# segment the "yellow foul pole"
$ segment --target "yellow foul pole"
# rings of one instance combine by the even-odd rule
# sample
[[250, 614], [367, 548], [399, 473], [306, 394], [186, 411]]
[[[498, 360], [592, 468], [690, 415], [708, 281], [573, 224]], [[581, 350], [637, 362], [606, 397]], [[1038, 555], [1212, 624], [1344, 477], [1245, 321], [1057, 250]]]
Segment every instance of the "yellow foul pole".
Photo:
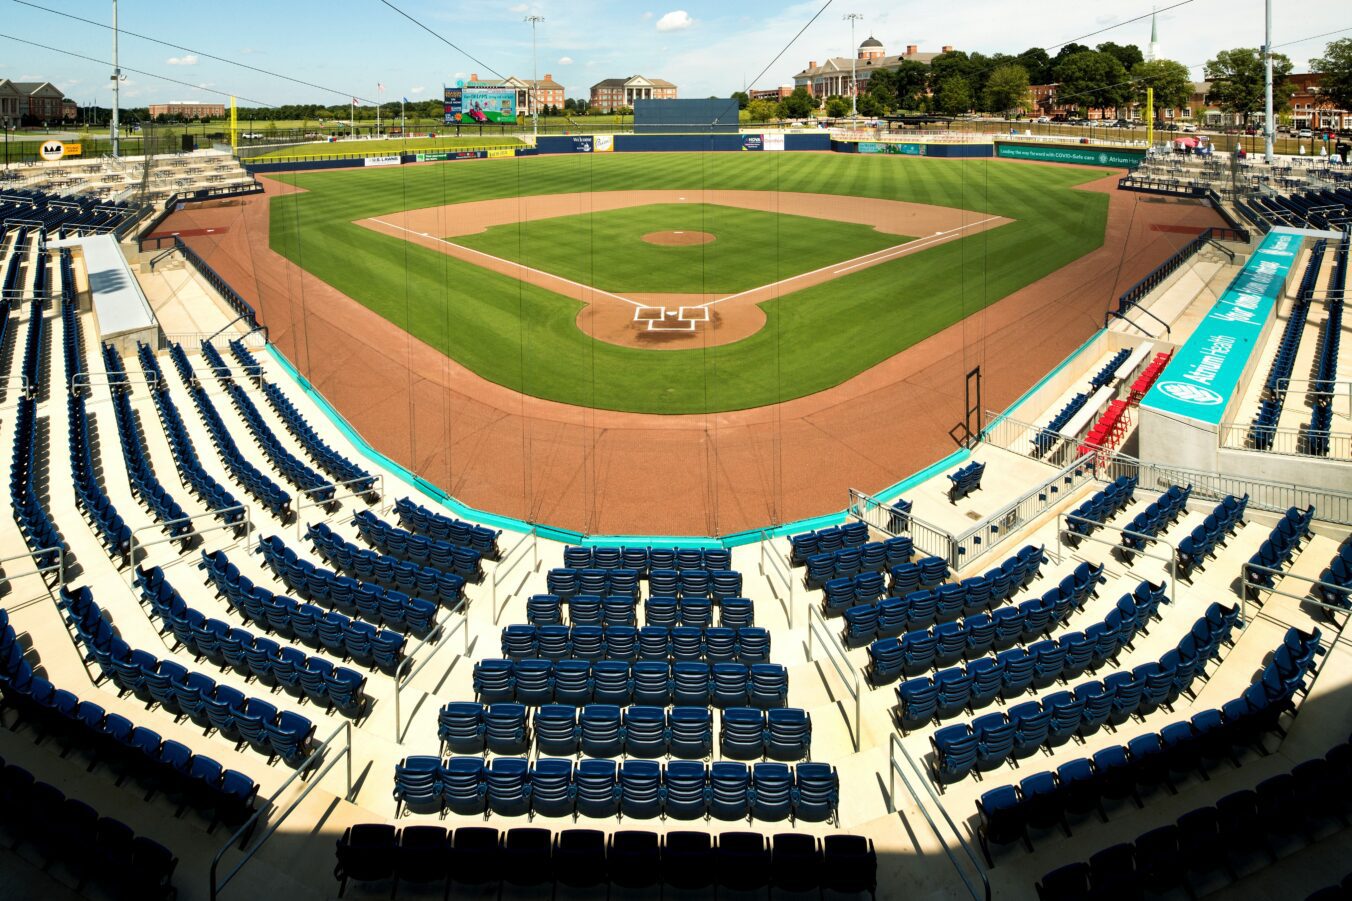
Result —
[[232, 151], [237, 151], [237, 113], [236, 98], [231, 95], [230, 102], [230, 140]]
[[1154, 140], [1154, 124], [1155, 120], [1153, 86], [1147, 86], [1147, 146], [1153, 146]]

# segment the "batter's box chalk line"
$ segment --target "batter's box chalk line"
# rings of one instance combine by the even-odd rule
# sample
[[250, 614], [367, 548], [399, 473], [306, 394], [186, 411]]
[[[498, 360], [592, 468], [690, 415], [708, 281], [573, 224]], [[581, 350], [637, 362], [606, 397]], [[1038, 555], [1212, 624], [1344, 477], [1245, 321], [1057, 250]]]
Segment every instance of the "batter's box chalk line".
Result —
[[709, 322], [709, 313], [707, 308], [699, 306], [682, 306], [676, 309], [672, 309], [661, 306], [646, 305], [636, 307], [634, 313], [634, 321], [646, 323], [646, 331], [695, 331], [697, 322]]

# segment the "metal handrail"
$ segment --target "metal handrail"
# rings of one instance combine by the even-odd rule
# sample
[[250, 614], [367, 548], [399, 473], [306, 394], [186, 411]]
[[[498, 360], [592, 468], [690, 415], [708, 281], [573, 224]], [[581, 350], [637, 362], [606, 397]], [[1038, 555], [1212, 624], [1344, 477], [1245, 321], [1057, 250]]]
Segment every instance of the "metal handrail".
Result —
[[[297, 540], [303, 537], [302, 525], [306, 525], [301, 514], [303, 509], [324, 507], [345, 499], [363, 497], [373, 492], [380, 498], [384, 498], [383, 474], [377, 473], [373, 475], [365, 475], [347, 480], [330, 482], [311, 489], [297, 489], [298, 497], [294, 509]], [[373, 480], [372, 487], [364, 491], [352, 491], [340, 494], [336, 489]], [[322, 501], [310, 499], [313, 495], [334, 488], [334, 496]]]
[[[203, 535], [212, 532], [243, 527], [243, 534], [248, 534], [251, 530], [251, 514], [249, 508], [242, 504], [198, 514], [188, 515], [161, 523], [155, 523], [133, 529], [129, 541], [128, 559], [133, 569], [136, 564], [136, 551], [138, 547], [142, 549], [162, 544], [185, 540], [193, 534]], [[195, 520], [213, 518], [224, 515], [226, 519], [219, 524], [199, 529], [194, 528], [192, 532], [174, 536], [167, 536], [146, 542], [137, 542], [137, 534], [154, 530], [165, 530], [183, 523], [190, 523]], [[243, 514], [242, 518], [231, 521], [228, 515], [238, 511]]]
[[[139, 381], [145, 384], [149, 390], [159, 390], [164, 379], [152, 371], [140, 370], [122, 370], [115, 373], [81, 370], [70, 377], [67, 389], [73, 392], [83, 388], [92, 390], [95, 384], [113, 388], [122, 385], [130, 386], [133, 381]], [[96, 377], [102, 376], [102, 381], [95, 381]]]
[[[518, 560], [511, 560], [514, 554], [525, 545], [527, 538], [531, 540], [534, 573], [539, 571], [538, 534], [535, 526], [531, 525], [529, 531], [522, 533], [520, 537], [502, 556], [497, 562], [489, 579], [491, 591], [491, 602], [493, 614], [493, 624], [498, 626], [501, 614], [505, 609], [507, 602], [503, 602], [502, 609], [498, 608], [498, 587], [516, 567], [519, 561], [526, 557], [523, 552]], [[510, 559], [511, 565], [506, 565]]]
[[1330, 588], [1343, 592], [1352, 592], [1351, 588], [1296, 574], [1286, 572], [1246, 561], [1241, 564], [1241, 571], [1239, 591], [1241, 607], [1241, 620], [1247, 621], [1247, 602], [1249, 590], [1269, 592], [1313, 604], [1330, 612], [1347, 614], [1352, 613], [1352, 609], [1330, 605], [1308, 594], [1303, 596], [1280, 590], [1275, 587], [1249, 582], [1246, 575], [1251, 571], [1260, 571], [1285, 578], [1292, 578], [1318, 586]]
[[40, 567], [32, 571], [11, 575], [6, 574], [0, 575], [0, 586], [17, 579], [35, 575], [43, 575], [54, 571], [58, 572], [58, 585], [65, 585], [65, 562], [66, 550], [62, 545], [57, 545], [0, 559], [0, 564], [22, 559], [33, 559], [36, 564], [36, 557], [55, 551], [57, 554], [57, 564], [47, 567]]
[[[210, 864], [210, 900], [214, 901], [230, 882], [277, 830], [285, 820], [321, 782], [340, 760], [346, 760], [346, 793], [343, 798], [350, 801], [353, 794], [353, 769], [352, 722], [343, 722], [312, 753], [245, 823], [241, 825], [217, 851]], [[345, 737], [344, 747], [319, 771], [317, 776], [308, 782], [298, 797], [291, 801], [267, 830], [244, 854], [243, 858], [218, 882], [217, 871], [222, 858], [241, 836], [249, 834], [264, 814], [271, 809], [277, 799], [294, 781], [305, 776], [321, 760], [324, 753], [337, 739], [341, 732]]]
[[809, 661], [817, 662], [813, 652], [813, 633], [818, 630], [826, 644], [827, 658], [854, 699], [854, 721], [852, 733], [854, 751], [859, 751], [861, 742], [861, 704], [862, 690], [860, 684], [858, 671], [850, 665], [848, 657], [818, 609], [808, 605], [808, 636], [807, 657]]
[[[406, 726], [402, 724], [401, 693], [427, 665], [441, 648], [449, 643], [450, 637], [460, 630], [464, 630], [464, 651], [462, 656], [469, 654], [469, 641], [468, 614], [465, 610], [465, 602], [462, 598], [460, 605], [455, 608], [406, 654], [396, 668], [394, 675], [394, 687], [395, 739], [397, 743], [402, 743]], [[414, 656], [433, 640], [439, 640], [439, 644], [410, 672], [403, 674], [404, 669], [413, 662]], [[456, 612], [464, 612], [459, 620], [452, 625], [450, 621]]]
[[767, 547], [771, 540], [763, 530], [760, 543], [760, 557], [759, 568], [761, 573], [771, 584], [773, 590], [775, 586], [775, 582], [766, 566], [767, 557], [771, 562], [771, 569], [787, 590], [787, 594], [785, 598], [787, 622], [790, 629], [794, 627], [794, 580], [784, 562], [783, 558], [772, 549], [767, 555]]
[[[942, 557], [952, 564], [956, 554], [955, 537], [946, 530], [918, 518], [912, 514], [907, 514], [908, 531], [915, 545], [929, 554]], [[845, 515], [866, 523], [872, 528], [895, 538], [898, 534], [890, 528], [891, 505], [876, 497], [856, 489], [849, 488], [850, 503]], [[874, 521], [866, 515], [873, 510], [882, 510], [889, 516], [889, 524]]]
[[[924, 773], [896, 734], [890, 735], [889, 748], [888, 801], [890, 814], [897, 812], [894, 791], [894, 776], [900, 776], [909, 793], [961, 879], [975, 901], [990, 901], [992, 896], [989, 879], [978, 858], [927, 781]], [[913, 787], [904, 769], [899, 765], [896, 753], [899, 748], [904, 758], [920, 777], [919, 781], [947, 823], [981, 880], [983, 890], [979, 893], [970, 880], [938, 828], [922, 800]]]
[[[1282, 456], [1341, 461], [1352, 460], [1352, 434], [1335, 434], [1332, 429], [1284, 428], [1273, 426], [1259, 426], [1252, 422], [1229, 422], [1218, 425], [1218, 443], [1221, 448]], [[1314, 453], [1309, 450], [1309, 442], [1322, 438], [1327, 444], [1327, 452], [1322, 454]], [[1257, 435], [1267, 438], [1270, 446], [1263, 448], [1252, 446]], [[1332, 392], [1321, 392], [1321, 394], [1332, 396]]]
[[[1150, 553], [1143, 549], [1127, 549], [1128, 552], [1152, 559], [1164, 561], [1167, 565], [1170, 578], [1168, 586], [1168, 600], [1171, 605], [1175, 601], [1175, 584], [1177, 580], [1177, 549], [1171, 542], [1159, 537], [1105, 524], [1098, 521], [1068, 513], [1058, 514], [1057, 540], [1058, 557], [1062, 557], [1062, 536], [1070, 530], [1061, 529], [1061, 523], [1073, 521], [1087, 523], [1125, 535], [1163, 544], [1170, 548], [1172, 553], [1168, 557]], [[1075, 533], [1078, 539], [1092, 541], [1114, 547], [1123, 547], [1120, 543], [1108, 541], [1098, 536]]]
[[[1069, 481], [1069, 490], [1073, 490], [1095, 478], [1093, 466], [1080, 457], [1076, 457], [1053, 475], [954, 539], [954, 559], [949, 562], [955, 570], [970, 564], [1016, 533], [1020, 527], [1032, 521], [1060, 502], [1058, 495], [1063, 484]], [[1023, 505], [1034, 500], [1034, 508], [1025, 515], [1021, 511]]]

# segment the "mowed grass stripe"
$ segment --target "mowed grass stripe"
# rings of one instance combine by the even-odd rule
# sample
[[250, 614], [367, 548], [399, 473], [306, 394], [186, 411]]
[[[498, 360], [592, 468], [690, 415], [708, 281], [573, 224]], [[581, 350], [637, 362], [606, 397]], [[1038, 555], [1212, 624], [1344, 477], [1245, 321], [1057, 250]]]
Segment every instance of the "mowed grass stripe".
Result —
[[[955, 161], [818, 154], [592, 155], [298, 175], [286, 178], [308, 192], [273, 198], [271, 246], [277, 251], [485, 378], [523, 393], [565, 403], [631, 412], [704, 413], [753, 407], [799, 397], [832, 387], [1102, 245], [1108, 205], [1107, 195], [1070, 189], [1106, 174], [1101, 170], [988, 161]], [[747, 339], [720, 347], [679, 351], [624, 348], [590, 338], [576, 327], [577, 302], [353, 224], [353, 220], [414, 208], [527, 194], [650, 188], [814, 191], [849, 196], [876, 196], [971, 209], [973, 222], [983, 215], [1003, 215], [1016, 221], [764, 303], [767, 326]], [[603, 246], [593, 245], [583, 263], [598, 272], [616, 263]], [[776, 247], [762, 263], [781, 269], [792, 265]]]
[[[710, 204], [657, 204], [578, 215], [538, 219], [492, 227], [479, 233], [451, 238], [454, 243], [611, 292], [736, 293], [904, 243], [910, 238], [878, 231], [865, 225]], [[715, 238], [709, 243], [662, 247], [644, 240], [647, 234], [678, 231], [707, 233]], [[591, 250], [602, 247], [607, 258], [604, 266], [593, 266]]]

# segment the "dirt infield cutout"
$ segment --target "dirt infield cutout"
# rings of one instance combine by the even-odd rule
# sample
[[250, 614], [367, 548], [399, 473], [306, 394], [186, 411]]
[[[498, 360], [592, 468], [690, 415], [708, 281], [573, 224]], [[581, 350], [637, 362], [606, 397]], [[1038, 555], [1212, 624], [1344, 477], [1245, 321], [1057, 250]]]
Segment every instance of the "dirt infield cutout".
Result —
[[[962, 209], [883, 199], [790, 192], [670, 190], [651, 190], [539, 195], [463, 203], [393, 213], [356, 221], [358, 225], [434, 249], [451, 256], [583, 302], [576, 324], [584, 333], [617, 345], [653, 349], [678, 349], [726, 344], [748, 337], [763, 328], [766, 318], [759, 304], [867, 268], [1005, 224], [1011, 219]], [[454, 243], [451, 239], [499, 225], [648, 205], [676, 203], [715, 204], [769, 212], [870, 225], [881, 233], [918, 238], [735, 294], [616, 294]], [[646, 233], [644, 242], [674, 246], [708, 243], [716, 237], [704, 231]]]

